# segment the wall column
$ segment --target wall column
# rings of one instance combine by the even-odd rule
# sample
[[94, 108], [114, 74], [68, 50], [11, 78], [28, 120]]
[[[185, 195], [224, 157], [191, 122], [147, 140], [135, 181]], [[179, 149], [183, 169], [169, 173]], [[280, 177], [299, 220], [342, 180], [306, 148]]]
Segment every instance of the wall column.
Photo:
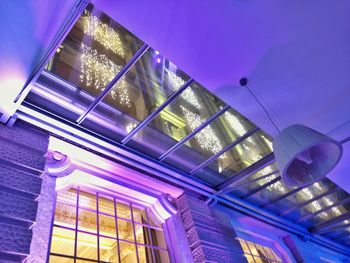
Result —
[[17, 121], [13, 127], [8, 127], [0, 124], [0, 262], [20, 262], [29, 255], [32, 236], [32, 228], [36, 221], [38, 201], [41, 191], [42, 180], [41, 176], [44, 170], [45, 164], [45, 155], [47, 151], [49, 135], [46, 133], [24, 122]]
[[205, 262], [246, 263], [247, 261], [243, 255], [243, 251], [237, 239], [236, 241], [236, 234], [231, 224], [231, 221], [229, 217], [223, 213], [210, 207], [203, 201], [197, 198], [187, 194], [183, 194], [178, 200], [178, 206], [185, 228], [192, 252], [195, 263]]

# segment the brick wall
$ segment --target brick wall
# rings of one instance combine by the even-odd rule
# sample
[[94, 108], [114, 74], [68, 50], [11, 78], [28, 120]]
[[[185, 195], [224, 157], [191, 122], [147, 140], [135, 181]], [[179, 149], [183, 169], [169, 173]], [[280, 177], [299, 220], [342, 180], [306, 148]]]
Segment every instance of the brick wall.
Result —
[[37, 200], [40, 195], [42, 181], [41, 176], [43, 172], [45, 164], [45, 155], [47, 151], [48, 143], [48, 134], [34, 128], [30, 125], [23, 122], [18, 122], [12, 127], [7, 127], [0, 124], [0, 262], [20, 262], [29, 255], [32, 236], [32, 227], [36, 221], [36, 217], [38, 204]]
[[236, 235], [229, 217], [223, 213], [208, 206], [205, 202], [200, 200], [197, 198], [187, 194], [183, 194], [178, 200], [178, 206], [185, 228], [191, 249], [194, 262], [199, 263], [206, 262], [245, 263], [247, 262], [243, 254], [243, 252], [239, 243], [236, 239]]

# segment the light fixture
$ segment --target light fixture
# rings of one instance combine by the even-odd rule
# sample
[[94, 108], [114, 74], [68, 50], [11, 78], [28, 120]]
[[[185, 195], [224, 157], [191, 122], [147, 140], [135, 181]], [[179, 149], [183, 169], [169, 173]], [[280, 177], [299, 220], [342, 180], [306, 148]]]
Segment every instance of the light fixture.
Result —
[[297, 124], [288, 127], [281, 131], [275, 138], [273, 142], [273, 149], [278, 166], [283, 180], [287, 186], [304, 186], [320, 180], [328, 174], [337, 164], [341, 158], [343, 150], [341, 144], [335, 140], [329, 137], [303, 125]]
[[309, 185], [322, 179], [335, 167], [340, 160], [343, 153], [342, 144], [331, 138], [303, 125], [297, 124], [289, 126], [281, 131], [279, 129], [262, 103], [258, 99], [251, 89], [247, 86], [248, 82], [248, 78], [242, 78], [239, 82], [241, 86], [246, 87], [249, 92], [264, 111], [276, 129], [278, 133], [273, 142], [273, 150], [275, 157], [283, 182], [290, 187], [297, 187]]

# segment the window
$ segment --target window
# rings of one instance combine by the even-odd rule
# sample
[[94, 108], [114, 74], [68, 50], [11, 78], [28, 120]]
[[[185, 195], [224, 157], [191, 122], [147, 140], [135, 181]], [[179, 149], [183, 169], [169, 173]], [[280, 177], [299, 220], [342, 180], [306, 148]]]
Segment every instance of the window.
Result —
[[249, 263], [260, 263], [277, 262], [281, 263], [283, 262], [281, 258], [276, 253], [272, 248], [248, 241], [238, 238], [244, 253], [244, 255]]
[[92, 262], [101, 262], [142, 263], [169, 262], [168, 253], [166, 247], [163, 229], [155, 224], [151, 219], [145, 209], [134, 204], [112, 198], [99, 193], [92, 194], [81, 190], [77, 188], [58, 193], [52, 234], [49, 263]]

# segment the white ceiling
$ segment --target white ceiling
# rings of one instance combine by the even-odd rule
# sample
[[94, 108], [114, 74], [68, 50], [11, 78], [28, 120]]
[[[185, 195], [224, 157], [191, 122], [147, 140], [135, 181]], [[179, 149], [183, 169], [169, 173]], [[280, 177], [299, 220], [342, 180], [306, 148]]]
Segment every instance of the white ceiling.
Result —
[[[276, 135], [276, 131], [262, 110], [245, 89], [237, 85], [239, 79], [244, 76], [248, 77], [250, 87], [264, 105], [280, 129], [294, 123], [303, 123], [326, 134], [350, 120], [350, 0], [301, 1], [259, 0], [167, 0], [121, 0], [117, 1], [101, 0], [91, 1], [140, 38], [158, 50], [199, 82], [272, 135]], [[5, 98], [13, 98], [33, 70], [67, 16], [76, 1], [63, 0], [51, 1], [39, 0], [27, 1], [0, 1], [0, 12], [2, 19], [0, 34], [0, 111], [8, 107]], [[347, 180], [347, 174], [350, 170], [350, 143], [344, 145], [345, 153], [341, 163], [329, 176], [350, 193], [350, 180]], [[350, 135], [350, 122], [330, 134], [339, 141]]]

